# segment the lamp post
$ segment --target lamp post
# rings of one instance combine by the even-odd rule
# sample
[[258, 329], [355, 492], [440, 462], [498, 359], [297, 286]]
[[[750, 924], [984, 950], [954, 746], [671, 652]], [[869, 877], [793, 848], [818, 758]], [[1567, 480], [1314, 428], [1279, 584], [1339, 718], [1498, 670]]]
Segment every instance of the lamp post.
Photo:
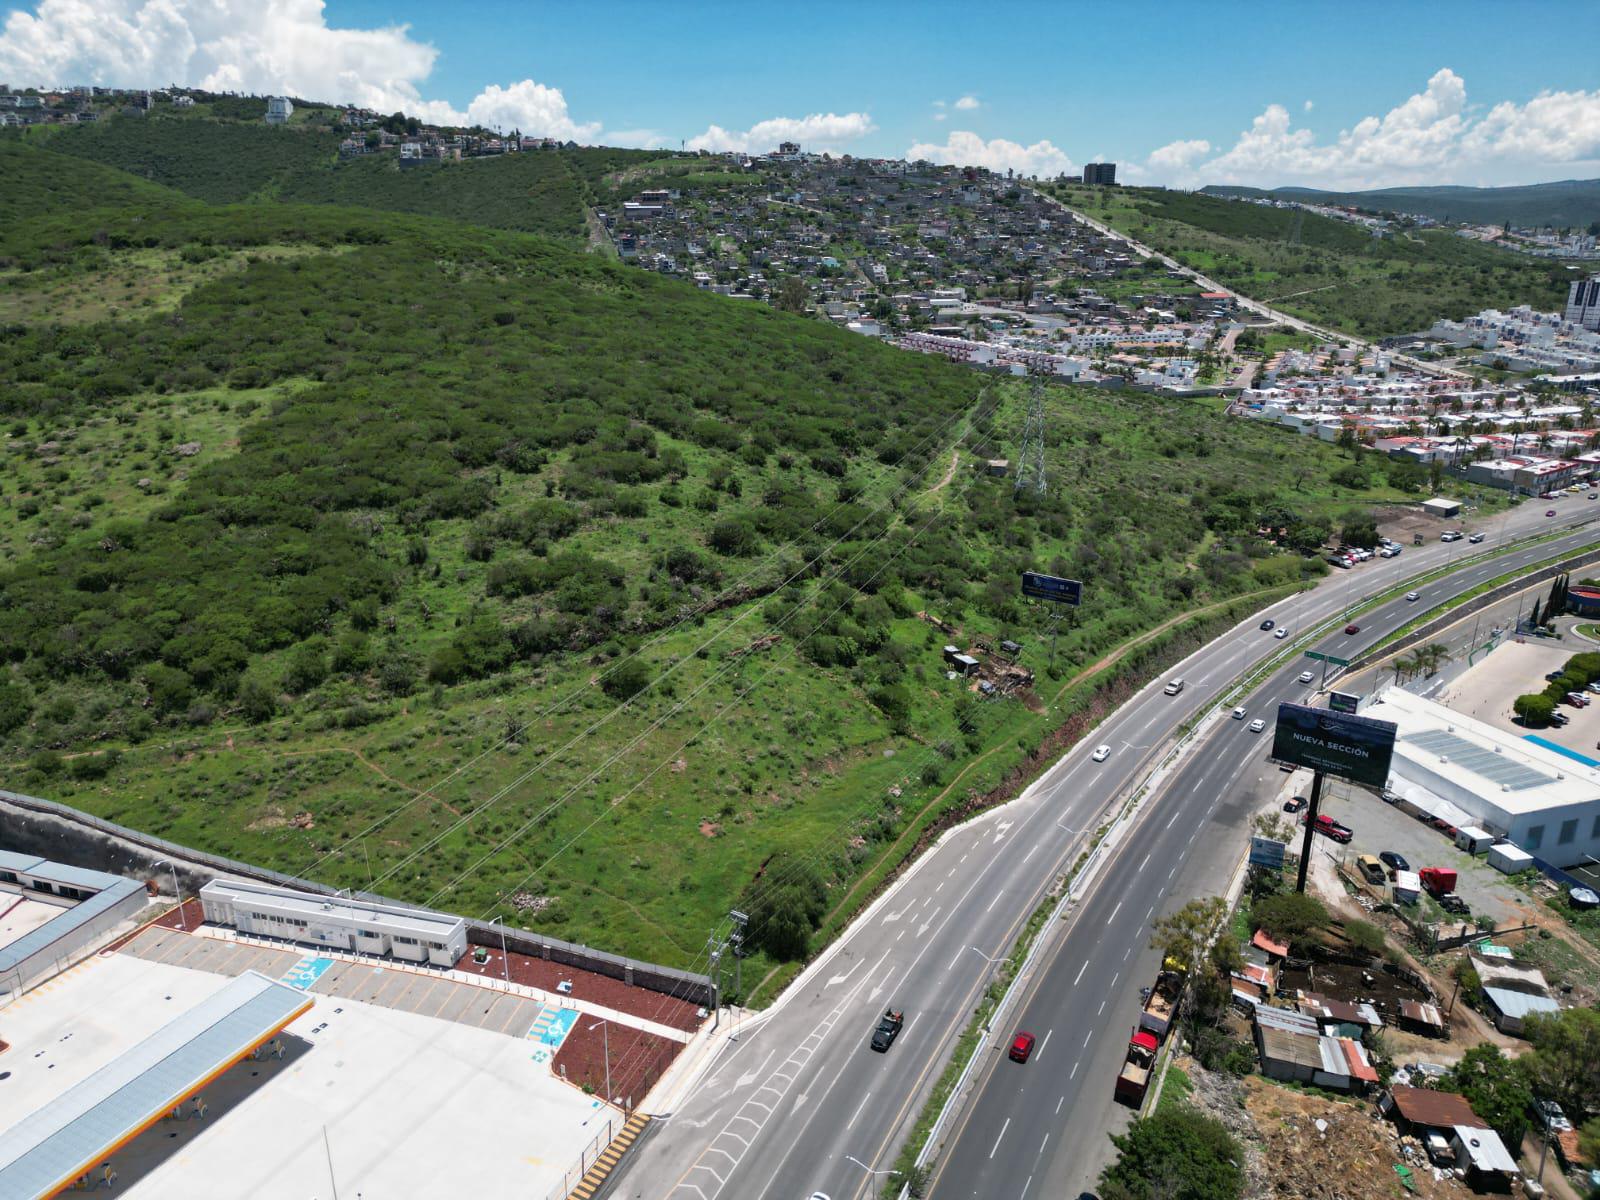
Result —
[[499, 917], [491, 918], [491, 924], [499, 926], [502, 951], [503, 977], [509, 991], [509, 961], [507, 951], [504, 926], [500, 922]]
[[858, 1166], [872, 1178], [874, 1200], [878, 1200], [881, 1193], [878, 1181], [879, 1177], [889, 1176], [894, 1173], [890, 1170], [876, 1170], [847, 1153], [844, 1157], [850, 1162]]
[[175, 866], [170, 860], [160, 860], [153, 865], [158, 868], [163, 865], [168, 866], [171, 872], [174, 886], [174, 893], [180, 920], [180, 927], [187, 932], [186, 917], [183, 910], [183, 902]]
[[608, 1103], [612, 1103], [611, 1067], [609, 1053], [609, 1034], [608, 1021], [599, 1021], [587, 1027], [591, 1032], [596, 1028], [601, 1028], [603, 1036], [603, 1055], [605, 1064], [606, 1084], [606, 1098]]

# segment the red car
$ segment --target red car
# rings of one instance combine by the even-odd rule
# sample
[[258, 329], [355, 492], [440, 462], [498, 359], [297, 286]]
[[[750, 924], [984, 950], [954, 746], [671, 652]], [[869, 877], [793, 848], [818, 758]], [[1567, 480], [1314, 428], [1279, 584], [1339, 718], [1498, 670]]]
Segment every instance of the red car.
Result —
[[1020, 1063], [1026, 1063], [1030, 1057], [1036, 1040], [1033, 1034], [1020, 1030], [1015, 1036], [1009, 1051], [1010, 1060]]
[[1343, 844], [1347, 844], [1353, 839], [1353, 832], [1347, 827], [1325, 814], [1319, 814], [1314, 823], [1315, 831]]
[[1344, 632], [1347, 635], [1353, 635], [1359, 632], [1359, 626], [1354, 623], [1350, 623], [1345, 627]]
[[1555, 509], [1548, 509], [1545, 513], [1545, 517], [1553, 517], [1557, 514]]

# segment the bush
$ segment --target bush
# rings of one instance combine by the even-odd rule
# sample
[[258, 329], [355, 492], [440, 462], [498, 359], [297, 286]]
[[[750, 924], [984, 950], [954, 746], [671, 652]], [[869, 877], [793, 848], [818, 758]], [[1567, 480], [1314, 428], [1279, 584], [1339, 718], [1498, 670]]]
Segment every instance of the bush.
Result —
[[31, 712], [31, 703], [26, 690], [16, 684], [0, 683], [0, 735], [9, 733], [25, 723]]
[[652, 677], [649, 667], [638, 658], [630, 658], [611, 667], [603, 676], [600, 683], [601, 689], [608, 697], [619, 702], [630, 700], [648, 687]]
[[1101, 1174], [1100, 1184], [1103, 1200], [1236, 1200], [1242, 1194], [1244, 1150], [1219, 1121], [1190, 1107], [1160, 1109], [1151, 1117], [1135, 1120], [1126, 1133], [1111, 1135], [1120, 1157]]
[[1381, 954], [1386, 946], [1386, 939], [1383, 933], [1377, 926], [1365, 921], [1353, 920], [1345, 923], [1345, 934], [1353, 946], [1374, 955]]
[[1290, 892], [1269, 897], [1257, 903], [1251, 910], [1256, 925], [1275, 937], [1290, 940], [1317, 929], [1326, 928], [1329, 918], [1325, 906], [1314, 897], [1302, 893]]
[[1526, 725], [1542, 725], [1547, 723], [1556, 706], [1555, 700], [1547, 695], [1535, 693], [1519, 695], [1513, 703], [1514, 712]]

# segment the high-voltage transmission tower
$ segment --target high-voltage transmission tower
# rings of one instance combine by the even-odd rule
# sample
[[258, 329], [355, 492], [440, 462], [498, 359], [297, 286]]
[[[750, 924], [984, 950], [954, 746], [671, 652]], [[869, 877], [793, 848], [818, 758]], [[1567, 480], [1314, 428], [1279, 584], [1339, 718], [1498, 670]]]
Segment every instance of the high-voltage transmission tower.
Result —
[[1045, 390], [1041, 381], [1036, 378], [1031, 382], [1027, 412], [1022, 433], [1015, 479], [1014, 494], [1030, 489], [1042, 494], [1046, 491], [1045, 455]]

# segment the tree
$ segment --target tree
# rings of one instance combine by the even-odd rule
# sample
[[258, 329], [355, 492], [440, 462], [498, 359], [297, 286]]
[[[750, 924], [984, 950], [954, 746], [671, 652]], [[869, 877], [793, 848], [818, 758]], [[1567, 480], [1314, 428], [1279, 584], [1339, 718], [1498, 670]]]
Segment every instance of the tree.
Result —
[[1520, 1147], [1527, 1124], [1532, 1097], [1527, 1076], [1519, 1063], [1509, 1058], [1496, 1046], [1490, 1043], [1482, 1043], [1467, 1051], [1450, 1072], [1445, 1081], [1448, 1089], [1458, 1092], [1470, 1103], [1475, 1113], [1510, 1147]]
[[1325, 906], [1314, 897], [1295, 891], [1265, 898], [1252, 908], [1252, 917], [1257, 925], [1276, 938], [1292, 940], [1314, 930], [1326, 927], [1329, 919]]
[[1535, 1048], [1524, 1059], [1531, 1083], [1540, 1098], [1557, 1100], [1568, 1112], [1583, 1113], [1600, 1110], [1600, 1011], [1590, 1008], [1571, 1008], [1556, 1014], [1539, 1014], [1529, 1019], [1526, 1035]]
[[1387, 945], [1385, 935], [1379, 927], [1371, 923], [1358, 920], [1350, 920], [1345, 923], [1345, 934], [1353, 946], [1374, 955], [1381, 954]]
[[245, 718], [252, 723], [260, 723], [273, 717], [277, 710], [277, 699], [272, 689], [262, 681], [257, 679], [245, 679], [239, 685], [236, 697], [240, 709]]
[[650, 683], [651, 675], [648, 666], [637, 658], [630, 658], [610, 668], [603, 676], [600, 682], [601, 689], [608, 697], [618, 701], [627, 701], [642, 692]]
[[146, 668], [143, 674], [144, 682], [152, 704], [158, 716], [181, 712], [187, 709], [193, 697], [193, 681], [186, 671], [160, 663], [154, 663]]
[[803, 279], [798, 276], [791, 275], [784, 277], [779, 286], [775, 300], [775, 307], [783, 311], [793, 313], [803, 313], [809, 300], [809, 291]]
[[748, 916], [744, 937], [746, 947], [764, 951], [775, 961], [793, 961], [806, 956], [811, 935], [826, 910], [826, 885], [811, 862], [781, 852], [770, 860], [760, 876], [746, 889], [739, 906]]
[[1206, 948], [1227, 916], [1227, 902], [1219, 896], [1192, 900], [1179, 910], [1157, 920], [1152, 928], [1150, 947], [1161, 951], [1164, 959], [1173, 959], [1182, 969], [1189, 970], [1202, 960]]
[[1579, 1149], [1583, 1156], [1590, 1162], [1600, 1161], [1600, 1116], [1588, 1121], [1579, 1127]]
[[0, 734], [9, 733], [23, 724], [31, 713], [32, 707], [26, 689], [11, 683], [0, 683]]
[[1120, 1156], [1099, 1177], [1102, 1200], [1237, 1200], [1243, 1191], [1243, 1149], [1219, 1121], [1195, 1109], [1179, 1106], [1135, 1121], [1125, 1134], [1111, 1136]]
[[1513, 704], [1514, 713], [1526, 725], [1545, 725], [1556, 708], [1553, 699], [1541, 693], [1518, 695]]

